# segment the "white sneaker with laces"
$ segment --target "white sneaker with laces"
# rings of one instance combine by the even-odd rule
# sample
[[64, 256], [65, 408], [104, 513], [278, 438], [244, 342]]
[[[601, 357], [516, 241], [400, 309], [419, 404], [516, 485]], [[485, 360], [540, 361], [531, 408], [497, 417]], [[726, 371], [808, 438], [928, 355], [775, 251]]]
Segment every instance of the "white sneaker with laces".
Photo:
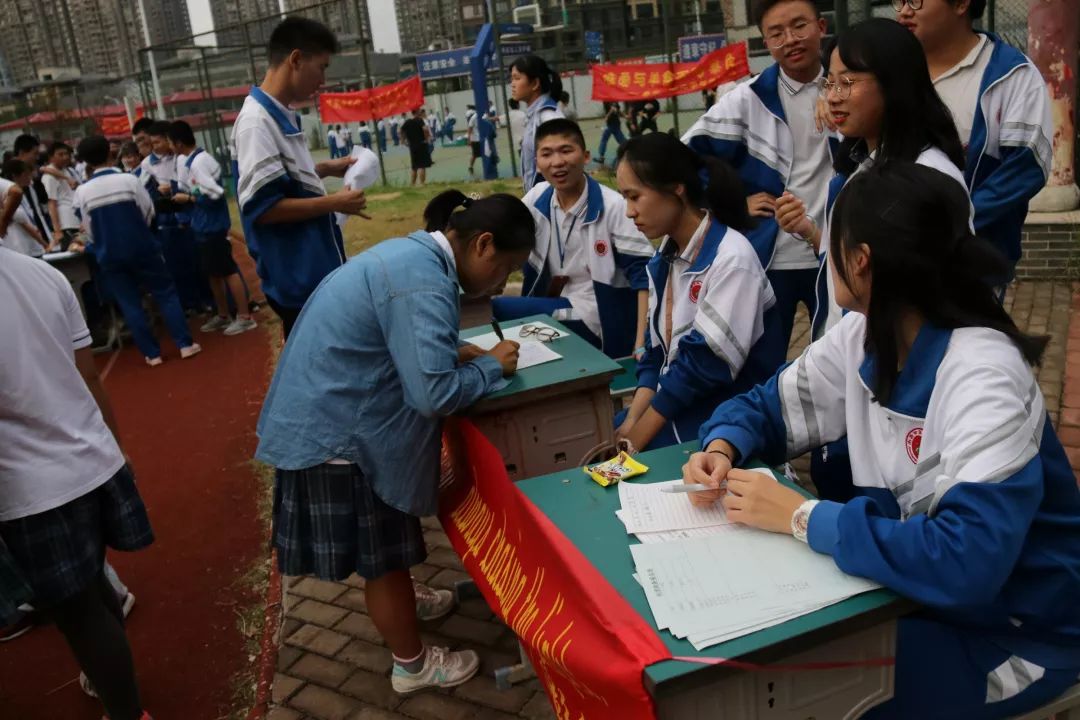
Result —
[[224, 330], [223, 334], [227, 336], [234, 336], [248, 331], [257, 327], [257, 324], [251, 317], [245, 318], [236, 317]]
[[406, 694], [429, 688], [450, 688], [463, 684], [472, 678], [478, 671], [480, 662], [476, 652], [469, 650], [451, 652], [447, 648], [427, 647], [423, 669], [416, 673], [410, 673], [395, 661], [391, 679], [393, 689], [400, 694]]
[[229, 317], [225, 317], [218, 315], [216, 315], [200, 327], [200, 332], [212, 332], [227, 328], [232, 322]]
[[453, 593], [448, 590], [437, 590], [414, 580], [413, 582], [416, 599], [417, 616], [420, 621], [425, 622], [438, 619], [452, 612], [455, 606]]

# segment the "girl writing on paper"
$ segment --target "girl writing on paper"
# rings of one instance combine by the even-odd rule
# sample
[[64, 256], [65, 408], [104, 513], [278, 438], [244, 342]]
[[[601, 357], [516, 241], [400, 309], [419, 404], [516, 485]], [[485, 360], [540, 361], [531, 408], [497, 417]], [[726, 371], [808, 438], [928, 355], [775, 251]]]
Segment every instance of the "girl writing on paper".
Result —
[[619, 151], [616, 175], [618, 188], [626, 200], [626, 214], [645, 237], [663, 238], [660, 249], [648, 263], [649, 294], [645, 346], [637, 367], [638, 385], [630, 408], [616, 417], [618, 439], [633, 452], [692, 440], [719, 401], [745, 391], [772, 375], [787, 355], [774, 305], [775, 297], [757, 255], [741, 231], [750, 223], [741, 183], [733, 169], [721, 160], [699, 155], [670, 135], [654, 133], [629, 140]]
[[281, 356], [257, 426], [260, 442], [255, 456], [276, 468], [272, 533], [282, 574], [312, 574], [321, 579], [342, 580], [354, 572], [366, 579], [365, 596], [371, 618], [395, 657], [391, 686], [398, 692], [460, 685], [478, 672], [477, 653], [423, 646], [416, 621], [438, 618], [453, 610], [452, 594], [413, 584], [408, 570], [427, 557], [419, 517], [436, 514], [442, 418], [469, 406], [517, 368], [518, 343], [504, 340], [487, 352], [459, 341], [459, 289], [472, 296], [499, 291], [509, 274], [524, 263], [533, 247], [535, 234], [531, 211], [518, 199], [504, 193], [473, 201], [454, 189], [436, 196], [425, 209], [426, 230], [383, 242], [357, 256], [326, 278], [309, 298]]
[[[1068, 459], [1049, 420], [1031, 364], [1038, 361], [1049, 339], [1022, 334], [983, 280], [1007, 265], [1004, 257], [970, 231], [967, 192], [948, 175], [920, 164], [892, 160], [859, 173], [849, 181], [836, 202], [828, 243], [835, 298], [849, 313], [796, 360], [764, 384], [721, 405], [702, 429], [704, 452], [693, 455], [684, 470], [684, 480], [724, 489], [692, 494], [694, 503], [710, 503], [723, 493], [723, 506], [732, 520], [774, 532], [789, 533], [834, 559], [840, 570], [875, 581], [926, 606], [924, 612], [899, 620], [894, 699], [862, 716], [868, 718], [1004, 718], [1029, 712], [1073, 685], [1080, 670], [1080, 493]], [[731, 468], [751, 456], [778, 463], [847, 434], [849, 442], [855, 498], [845, 503], [810, 500], [760, 474]]]

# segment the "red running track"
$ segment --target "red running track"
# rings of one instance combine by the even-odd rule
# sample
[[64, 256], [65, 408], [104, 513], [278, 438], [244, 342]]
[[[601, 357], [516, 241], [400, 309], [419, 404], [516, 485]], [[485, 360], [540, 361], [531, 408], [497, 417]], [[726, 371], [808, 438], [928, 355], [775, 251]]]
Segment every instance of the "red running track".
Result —
[[[215, 720], [230, 710], [235, 675], [250, 663], [237, 622], [241, 609], [263, 601], [263, 593], [244, 591], [236, 582], [260, 558], [267, 557], [267, 533], [257, 515], [261, 488], [250, 461], [255, 447], [255, 424], [269, 380], [270, 333], [277, 335], [277, 325], [234, 337], [195, 333], [204, 351], [183, 362], [169, 340], [163, 340], [165, 364], [149, 369], [131, 345], [118, 354], [99, 356], [99, 369], [108, 369], [105, 384], [118, 418], [124, 447], [129, 455], [156, 534], [156, 544], [139, 553], [109, 553], [110, 561], [138, 599], [127, 626], [145, 708], [158, 720]], [[74, 681], [79, 670], [57, 630], [43, 626], [9, 643], [0, 644], [0, 717], [4, 720], [98, 720], [104, 715], [99, 701], [86, 697]]]

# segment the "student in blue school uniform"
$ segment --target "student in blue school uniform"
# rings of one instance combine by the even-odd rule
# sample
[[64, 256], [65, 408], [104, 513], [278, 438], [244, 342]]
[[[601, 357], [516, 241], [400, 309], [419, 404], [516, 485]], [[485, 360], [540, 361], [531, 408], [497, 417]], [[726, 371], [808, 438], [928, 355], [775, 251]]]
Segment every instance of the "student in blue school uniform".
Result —
[[1046, 82], [1029, 58], [994, 34], [974, 30], [973, 23], [982, 17], [987, 0], [893, 0], [897, 20], [915, 35], [924, 49], [935, 88], [950, 111], [966, 150], [965, 176], [975, 210], [974, 223], [976, 234], [989, 240], [1011, 261], [1008, 273], [996, 280], [1003, 284], [1012, 279], [1021, 251], [1021, 235], [1030, 200], [1045, 186], [1051, 163], [1053, 128]]
[[808, 202], [807, 215], [818, 224], [822, 224], [836, 137], [816, 128], [815, 113], [818, 96], [818, 82], [822, 75], [821, 44], [827, 23], [811, 0], [758, 0], [753, 7], [754, 19], [775, 62], [750, 82], [743, 84], [721, 97], [686, 133], [682, 140], [696, 151], [725, 159], [736, 168], [746, 188], [748, 209], [758, 224], [747, 236], [759, 254], [775, 293], [785, 341], [790, 341], [797, 305], [801, 302], [812, 317], [816, 307], [815, 282], [819, 265], [816, 250], [806, 237], [780, 228], [775, 219], [777, 199], [786, 191]]
[[487, 352], [459, 340], [459, 291], [475, 297], [497, 290], [532, 251], [535, 230], [529, 210], [518, 199], [504, 193], [473, 201], [452, 189], [431, 200], [424, 213], [427, 230], [380, 243], [349, 261], [316, 288], [281, 356], [259, 420], [257, 458], [276, 468], [272, 533], [281, 572], [287, 575], [313, 574], [322, 579], [342, 580], [354, 572], [366, 580], [364, 591], [369, 614], [394, 656], [391, 685], [398, 693], [463, 684], [479, 670], [477, 653], [425, 646], [417, 629], [417, 619], [435, 619], [453, 610], [452, 594], [413, 583], [408, 570], [426, 557], [420, 518], [437, 512], [442, 418], [469, 407], [516, 369], [518, 344], [508, 339]]
[[[203, 332], [222, 330], [224, 335], [233, 336], [254, 329], [257, 325], [249, 311], [246, 291], [233, 255], [228, 233], [231, 223], [225, 190], [221, 185], [221, 166], [215, 158], [197, 145], [193, 130], [187, 122], [180, 120], [170, 123], [169, 137], [177, 156], [184, 158], [177, 170], [179, 192], [175, 194], [174, 201], [181, 207], [190, 208], [191, 228], [196, 236], [201, 269], [209, 281], [217, 313], [199, 328]], [[228, 302], [230, 296], [236, 311], [235, 319], [231, 317]]]
[[150, 196], [138, 178], [109, 166], [109, 145], [103, 136], [92, 136], [80, 141], [78, 151], [88, 164], [89, 179], [75, 191], [75, 206], [83, 219], [89, 243], [87, 248], [93, 255], [106, 284], [119, 306], [136, 344], [149, 366], [162, 364], [161, 351], [142, 305], [142, 292], [147, 290], [154, 298], [171, 337], [179, 349], [182, 358], [189, 358], [201, 351], [201, 347], [193, 341], [172, 280], [165, 265], [160, 246], [150, 230], [154, 209]]
[[[1050, 421], [1031, 365], [1038, 362], [1049, 338], [1024, 335], [998, 303], [984, 277], [1007, 266], [1006, 259], [970, 231], [967, 193], [954, 180], [932, 168], [904, 161], [890, 161], [854, 176], [837, 200], [829, 243], [837, 300], [850, 314], [768, 382], [721, 405], [700, 431], [704, 452], [693, 455], [683, 472], [686, 481], [727, 488], [722, 501], [731, 520], [774, 532], [790, 533], [820, 553], [831, 555], [842, 571], [875, 581], [922, 604], [923, 611], [899, 620], [894, 698], [862, 716], [867, 719], [1004, 718], [1029, 712], [1075, 683], [1080, 669], [1080, 489]], [[731, 468], [749, 457], [776, 463], [846, 434], [849, 439], [855, 498], [845, 503], [810, 500], [764, 476]], [[714, 502], [721, 490], [693, 494], [694, 503]]]
[[277, 25], [270, 36], [267, 52], [269, 66], [261, 85], [251, 90], [234, 125], [233, 138], [237, 149], [240, 172], [238, 199], [244, 233], [270, 306], [282, 321], [284, 335], [287, 339], [306, 299], [326, 275], [344, 263], [344, 247], [335, 214], [362, 215], [366, 202], [363, 190], [344, 189], [328, 196], [321, 178], [329, 176], [341, 177], [354, 160], [345, 158], [316, 163], [309, 152], [298, 115], [289, 105], [305, 101], [324, 83], [326, 67], [339, 46], [333, 33], [319, 22], [291, 16]]
[[371, 142], [372, 138], [370, 129], [366, 121], [361, 121], [359, 128], [359, 135], [362, 147], [371, 150]]
[[399, 133], [399, 126], [401, 123], [397, 115], [390, 118], [390, 132], [392, 141], [394, 146], [399, 147], [401, 140]]
[[177, 170], [180, 159], [174, 152], [168, 136], [170, 125], [169, 121], [157, 121], [150, 126], [148, 130], [152, 151], [143, 161], [142, 168], [146, 178], [146, 185], [156, 208], [156, 232], [166, 264], [173, 279], [182, 307], [190, 312], [202, 312], [212, 303], [212, 295], [200, 269], [195, 238], [190, 226], [190, 216], [186, 208], [177, 205], [172, 199], [177, 190]]
[[580, 127], [574, 121], [558, 118], [542, 124], [537, 131], [537, 166], [545, 181], [534, 186], [523, 199], [536, 221], [536, 246], [524, 268], [524, 282], [520, 296], [493, 297], [492, 310], [497, 320], [511, 320], [541, 313], [549, 314], [612, 358], [625, 358], [644, 346], [649, 287], [646, 265], [656, 251], [626, 215], [626, 202], [621, 195], [590, 178], [584, 170], [590, 159]]
[[[777, 201], [776, 217], [781, 228], [809, 239], [820, 252], [821, 269], [817, 280], [817, 308], [812, 320], [812, 339], [816, 339], [841, 319], [841, 309], [835, 300], [826, 246], [821, 239], [827, 237], [832, 203], [847, 180], [877, 163], [897, 159], [926, 165], [945, 173], [963, 187], [963, 150], [950, 114], [934, 90], [921, 49], [910, 33], [890, 19], [867, 20], [841, 33], [835, 48], [830, 51], [823, 93], [845, 137], [834, 162], [837, 173], [830, 184], [823, 227], [806, 214], [806, 202], [787, 191]], [[844, 439], [812, 451], [811, 477], [823, 499], [848, 500], [851, 470]]]
[[340, 126], [329, 126], [327, 133], [328, 152], [331, 159], [335, 159], [339, 157], [339, 130]]
[[627, 215], [645, 237], [663, 238], [659, 252], [648, 263], [649, 286], [648, 319], [644, 350], [637, 367], [637, 387], [630, 408], [616, 416], [617, 438], [633, 452], [691, 440], [720, 400], [747, 390], [772, 375], [785, 359], [787, 349], [780, 332], [773, 291], [754, 249], [742, 232], [751, 224], [741, 183], [732, 167], [717, 158], [698, 155], [671, 135], [654, 133], [631, 139], [620, 149], [616, 175], [619, 190], [625, 199]]
[[544, 59], [536, 55], [524, 55], [515, 59], [511, 65], [511, 79], [510, 86], [512, 98], [525, 106], [526, 122], [520, 146], [520, 162], [524, 191], [528, 192], [535, 184], [544, 180], [536, 166], [536, 132], [540, 125], [550, 120], [565, 117], [558, 103], [563, 88], [559, 74], [550, 68]]
[[377, 139], [380, 151], [385, 153], [387, 150], [387, 122], [382, 119], [376, 121]]

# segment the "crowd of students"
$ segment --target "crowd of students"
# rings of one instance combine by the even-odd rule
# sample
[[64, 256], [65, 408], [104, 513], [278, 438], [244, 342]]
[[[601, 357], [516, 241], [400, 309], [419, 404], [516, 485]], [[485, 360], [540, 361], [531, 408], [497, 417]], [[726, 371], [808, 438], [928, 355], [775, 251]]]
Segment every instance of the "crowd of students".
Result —
[[[825, 22], [812, 0], [757, 0], [754, 18], [776, 63], [720, 98], [681, 139], [658, 132], [631, 138], [618, 148], [614, 191], [585, 174], [590, 155], [580, 128], [559, 111], [560, 78], [536, 57], [518, 58], [511, 68], [511, 92], [526, 107], [522, 147], [524, 199], [502, 194], [474, 200], [452, 189], [430, 200], [421, 230], [380, 243], [347, 262], [335, 213], [366, 217], [363, 191], [326, 192], [321, 178], [345, 174], [350, 157], [314, 162], [292, 107], [316, 93], [338, 44], [332, 32], [315, 21], [288, 17], [270, 35], [267, 74], [246, 100], [233, 129], [241, 222], [270, 306], [281, 318], [286, 341], [258, 422], [258, 459], [274, 467], [273, 540], [281, 572], [338, 581], [355, 572], [364, 578], [367, 609], [394, 657], [391, 684], [397, 692], [460, 685], [480, 668], [476, 652], [425, 646], [417, 623], [452, 611], [453, 597], [412, 580], [409, 569], [427, 557], [419, 518], [437, 509], [441, 418], [462, 411], [515, 371], [519, 344], [508, 339], [486, 352], [459, 339], [459, 297], [490, 295], [499, 321], [545, 312], [612, 357], [636, 357], [638, 387], [614, 430], [620, 446], [632, 453], [696, 439], [702, 447], [684, 467], [685, 480], [711, 489], [690, 494], [692, 503], [722, 502], [732, 520], [798, 538], [839, 565], [920, 602], [922, 611], [899, 622], [895, 696], [865, 718], [1006, 717], [1036, 708], [1074, 683], [1080, 670], [1080, 493], [1032, 372], [1048, 340], [1021, 332], [1001, 306], [1003, 286], [1013, 278], [1027, 203], [1047, 180], [1051, 126], [1045, 85], [1029, 59], [994, 36], [972, 30], [984, 0], [896, 0], [898, 20], [871, 19], [843, 31], [824, 49]], [[115, 451], [103, 460], [104, 513], [125, 502], [120, 540], [109, 534], [80, 577], [54, 589], [27, 539], [27, 528], [49, 532], [72, 502], [25, 519], [0, 505], [0, 599], [32, 597], [68, 625], [60, 625], [113, 718], [141, 718], [128, 652], [102, 658], [84, 651], [87, 641], [119, 648], [123, 635], [88, 636], [79, 629], [113, 607], [116, 591], [98, 592], [105, 544], [127, 550], [149, 542], [149, 529]], [[166, 162], [151, 127], [155, 154], [128, 175], [112, 167], [105, 139], [85, 139], [78, 149], [93, 177], [73, 193], [98, 254], [132, 275], [140, 272], [134, 245], [150, 243], [148, 175], [160, 180]], [[152, 182], [176, 215], [193, 203], [208, 235], [217, 227], [218, 176], [181, 127], [162, 131], [186, 157], [178, 184]], [[810, 451], [818, 497], [810, 500], [762, 475], [737, 469], [749, 457], [779, 463]], [[83, 332], [63, 291], [54, 343], [75, 342], [70, 374], [81, 367]], [[812, 316], [812, 343], [794, 363], [784, 363], [798, 303]], [[0, 272], [49, 273], [44, 263], [0, 263]], [[502, 296], [507, 277], [518, 268], [525, 274], [521, 296]], [[108, 232], [122, 221], [138, 242], [112, 245]], [[90, 377], [75, 383], [84, 403], [99, 396]], [[114, 427], [108, 407], [98, 401], [97, 425]], [[0, 500], [21, 481], [0, 476]], [[64, 173], [62, 150], [52, 167]]]

